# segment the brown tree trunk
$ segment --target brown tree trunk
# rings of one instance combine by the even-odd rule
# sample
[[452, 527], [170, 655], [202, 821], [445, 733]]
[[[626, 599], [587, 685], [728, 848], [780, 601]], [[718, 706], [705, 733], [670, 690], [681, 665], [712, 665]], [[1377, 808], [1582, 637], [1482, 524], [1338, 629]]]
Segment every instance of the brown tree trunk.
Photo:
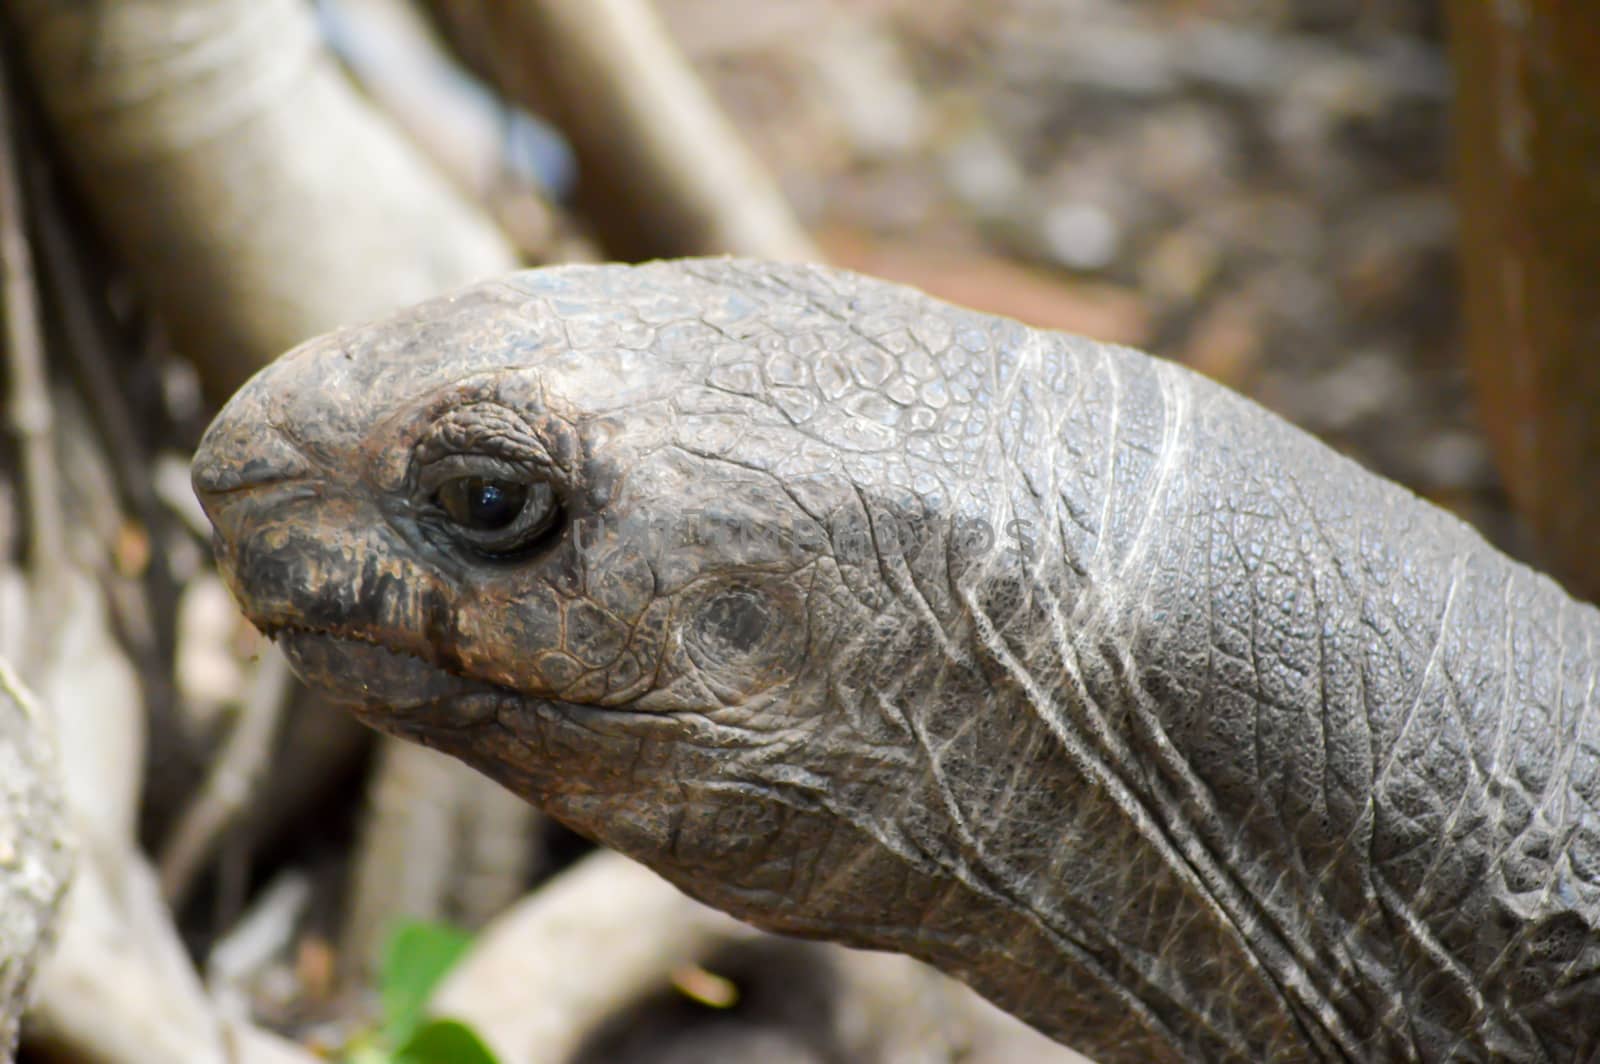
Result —
[[1470, 360], [1488, 433], [1510, 492], [1541, 540], [1547, 565], [1577, 594], [1600, 599], [1600, 383], [1600, 5], [1539, 0], [1453, 0], [1450, 10], [1458, 93], [1457, 113], [1458, 164]]

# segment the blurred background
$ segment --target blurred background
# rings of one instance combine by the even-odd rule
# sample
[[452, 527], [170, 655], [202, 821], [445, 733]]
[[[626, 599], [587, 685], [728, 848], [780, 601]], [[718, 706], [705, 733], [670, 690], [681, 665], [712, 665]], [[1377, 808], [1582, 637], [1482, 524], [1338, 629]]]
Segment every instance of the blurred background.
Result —
[[[1584, 598], [1600, 594], [1600, 359], [1600, 11], [1511, 0], [380, 0], [0, 0], [0, 250], [6, 431], [0, 439], [0, 651], [38, 696], [59, 752], [22, 758], [52, 891], [0, 871], [0, 909], [28, 916], [0, 934], [19, 960], [0, 967], [0, 1057], [22, 983], [34, 991], [22, 1035], [23, 1060], [698, 1061], [1054, 1061], [1074, 1058], [912, 962], [760, 937], [694, 906], [642, 870], [600, 853], [454, 764], [371, 735], [297, 686], [274, 651], [239, 619], [209, 563], [208, 530], [187, 487], [187, 458], [212, 412], [252, 371], [301, 339], [523, 264], [725, 253], [831, 262], [915, 285], [951, 301], [1150, 350], [1241, 390], [1373, 469], [1466, 518], [1503, 550], [1554, 573]], [[54, 952], [33, 972], [33, 942], [53, 926]], [[66, 838], [75, 838], [77, 876], [66, 896]]]

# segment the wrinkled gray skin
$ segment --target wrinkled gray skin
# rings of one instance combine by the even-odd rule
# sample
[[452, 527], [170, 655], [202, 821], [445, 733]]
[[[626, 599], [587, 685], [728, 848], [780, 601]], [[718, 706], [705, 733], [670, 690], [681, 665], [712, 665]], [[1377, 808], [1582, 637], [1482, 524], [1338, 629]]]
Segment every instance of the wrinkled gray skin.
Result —
[[[1588, 1060], [1600, 1051], [1600, 614], [1489, 547], [1470, 529], [1226, 390], [1146, 356], [944, 305], [907, 289], [824, 268], [722, 260], [529, 271], [306, 344], [257, 376], [219, 415], [196, 458], [195, 482], [216, 527], [219, 559], [241, 605], [311, 680], [346, 698], [373, 725], [461, 756], [576, 828], [651, 865], [693, 895], [768, 929], [915, 954], [959, 976], [1012, 1012], [1100, 1060]], [[466, 473], [551, 486], [560, 514], [518, 558], [487, 560], [434, 500], [438, 484]]]

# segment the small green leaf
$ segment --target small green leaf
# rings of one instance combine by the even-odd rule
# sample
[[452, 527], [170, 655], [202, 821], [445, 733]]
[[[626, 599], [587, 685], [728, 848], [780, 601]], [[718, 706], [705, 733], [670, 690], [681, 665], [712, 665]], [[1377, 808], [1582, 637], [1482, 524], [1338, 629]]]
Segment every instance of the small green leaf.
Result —
[[428, 1022], [416, 1030], [412, 1036], [395, 1054], [395, 1064], [498, 1064], [498, 1059], [473, 1030], [457, 1020], [441, 1019]]
[[472, 939], [465, 932], [442, 925], [416, 921], [398, 925], [386, 941], [379, 976], [379, 987], [383, 1011], [382, 1043], [392, 1046], [407, 1044], [422, 1021], [423, 1008], [439, 981], [469, 948]]

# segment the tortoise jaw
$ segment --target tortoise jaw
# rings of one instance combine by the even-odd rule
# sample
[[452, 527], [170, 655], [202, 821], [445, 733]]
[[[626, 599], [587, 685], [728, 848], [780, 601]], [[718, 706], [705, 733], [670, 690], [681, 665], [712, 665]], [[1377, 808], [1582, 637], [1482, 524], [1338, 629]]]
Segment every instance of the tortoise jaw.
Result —
[[515, 693], [499, 686], [451, 673], [409, 653], [395, 650], [359, 636], [301, 628], [286, 628], [272, 634], [296, 674], [309, 685], [360, 710], [402, 713], [469, 701], [469, 696], [492, 695], [501, 698]]

